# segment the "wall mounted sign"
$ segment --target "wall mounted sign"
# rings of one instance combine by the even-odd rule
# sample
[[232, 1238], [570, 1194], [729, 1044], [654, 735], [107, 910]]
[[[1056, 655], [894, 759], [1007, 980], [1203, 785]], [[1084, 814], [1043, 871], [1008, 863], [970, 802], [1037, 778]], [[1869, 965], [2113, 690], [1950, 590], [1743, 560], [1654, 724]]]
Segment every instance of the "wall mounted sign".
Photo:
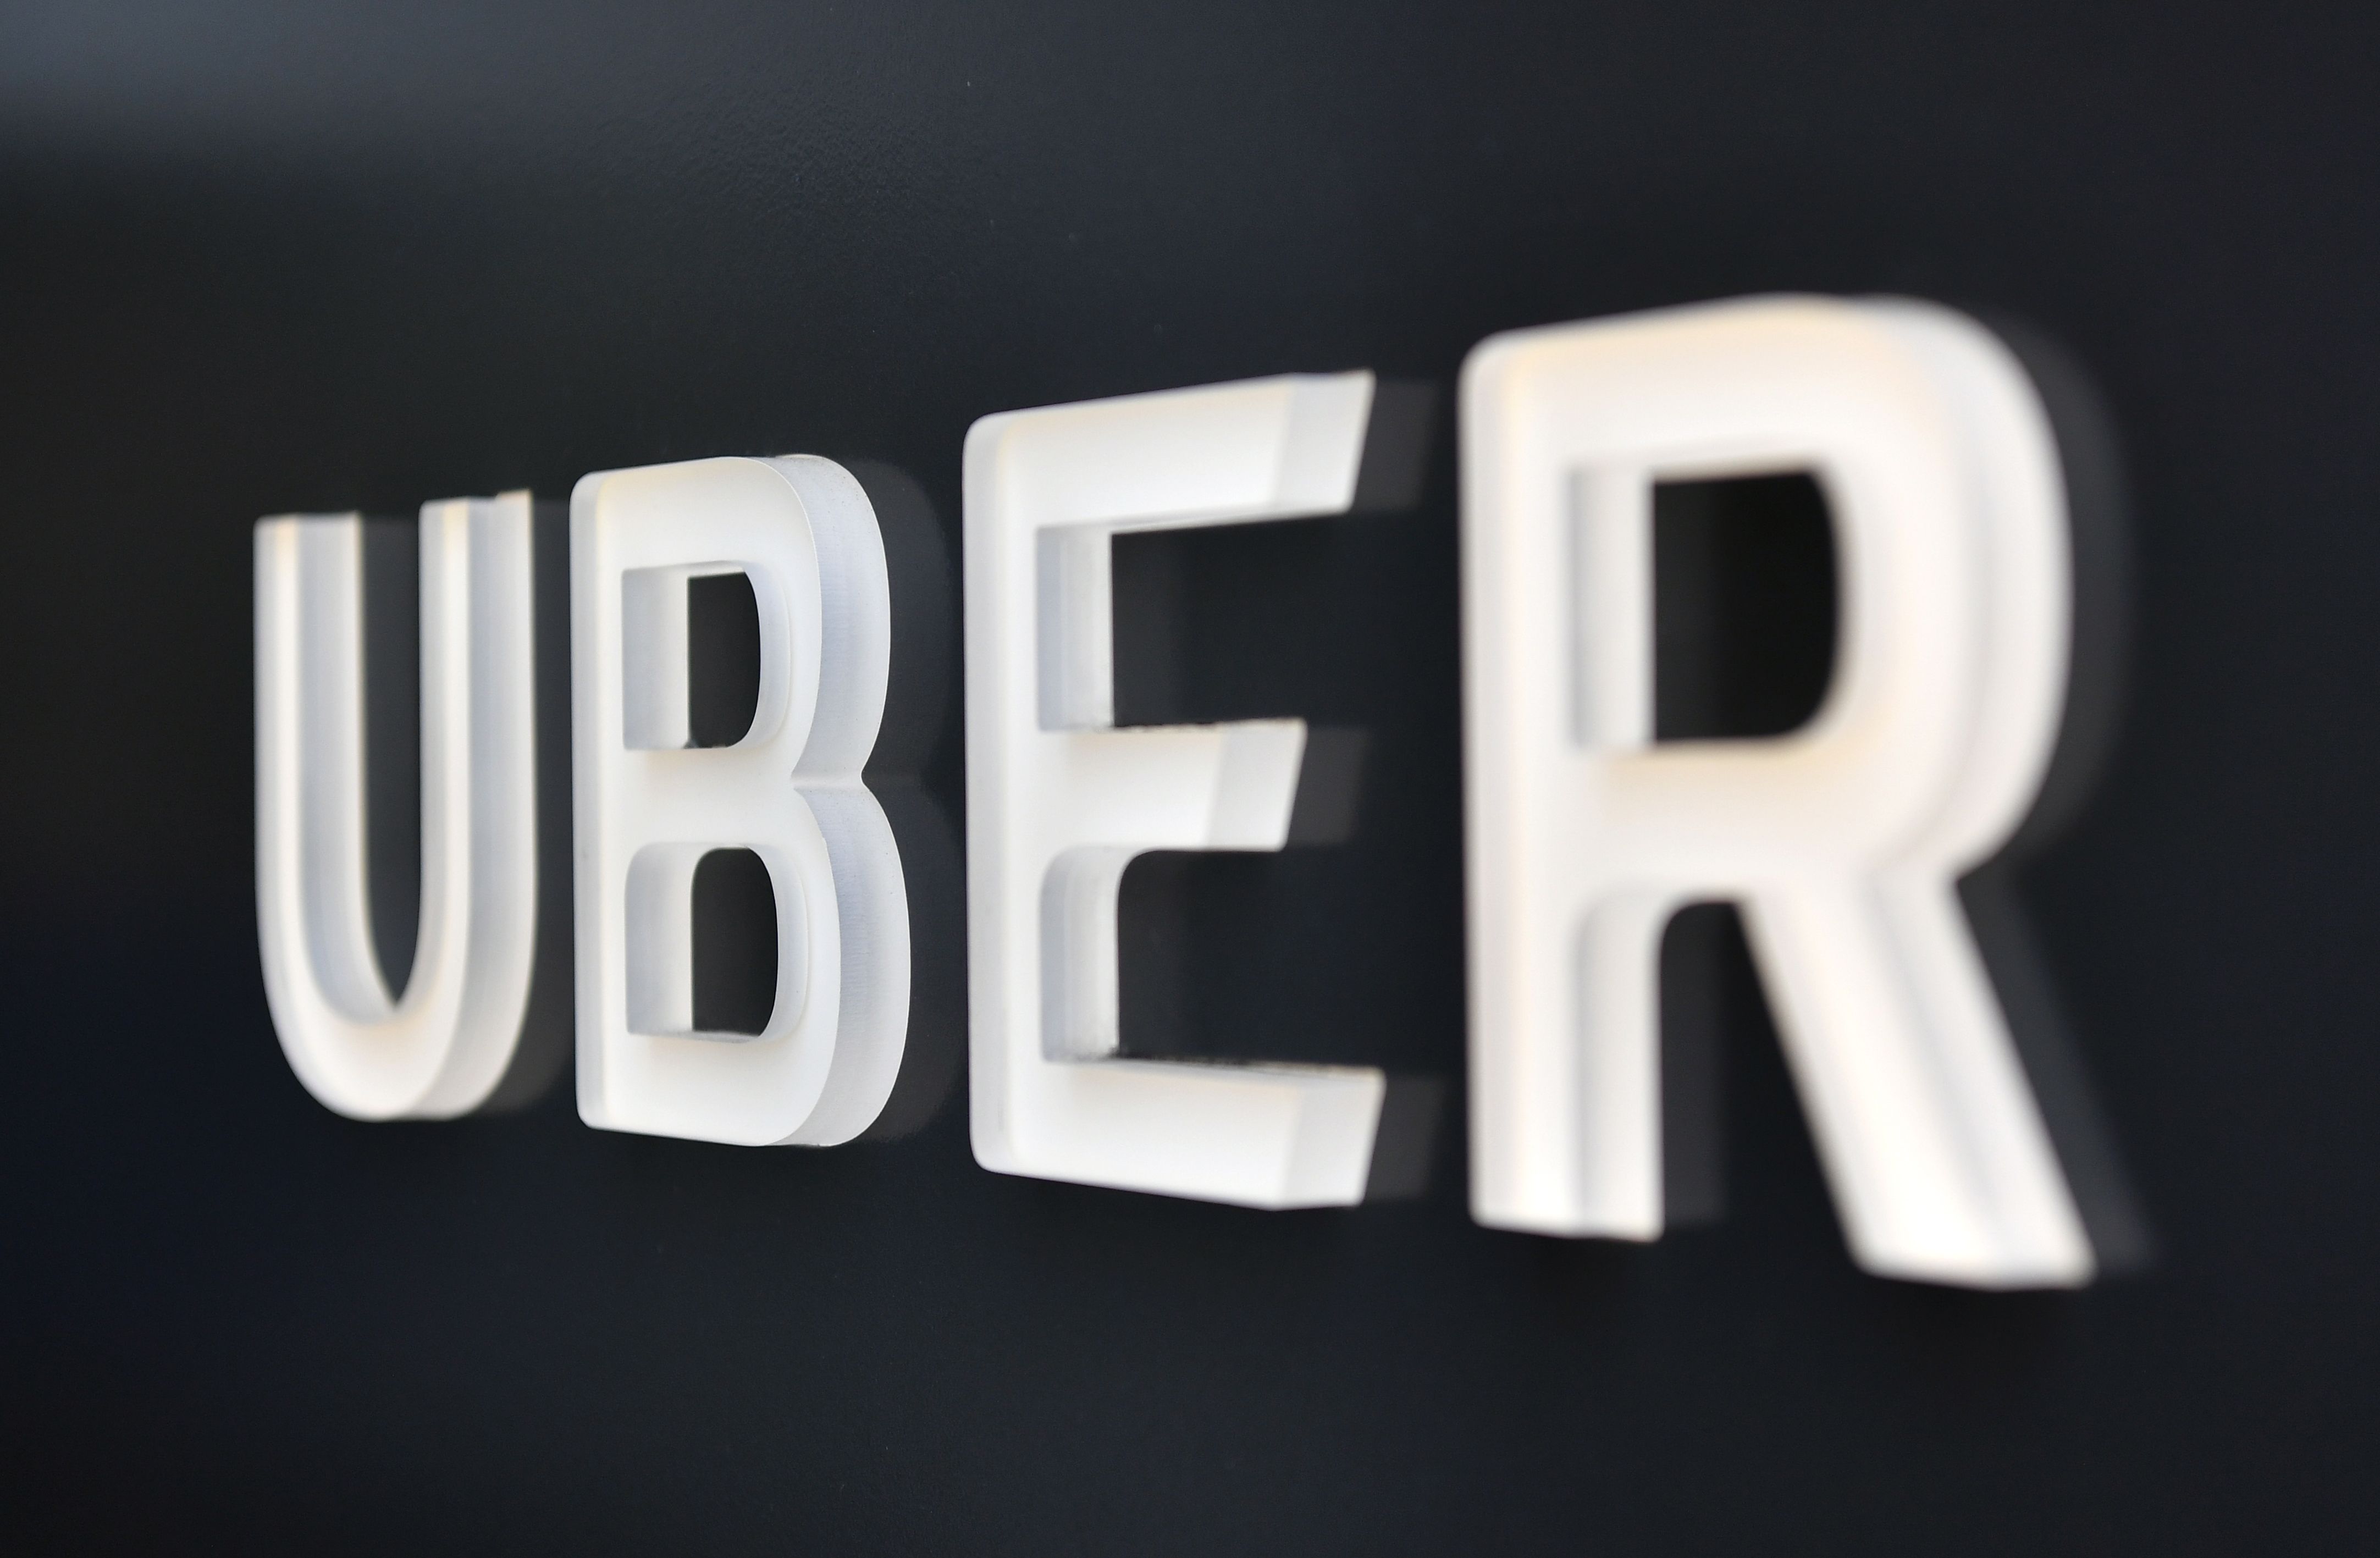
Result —
[[[2077, 1284], [2095, 1256], [1954, 886], [2024, 821], [2057, 744], [2073, 630], [2070, 543], [2056, 443], [2034, 386], [2010, 352], [1973, 321], [1924, 303], [1781, 298], [1726, 303], [1495, 336], [1470, 354], [1461, 400], [1473, 1214], [1483, 1223], [1546, 1234], [1652, 1239], [1662, 1228], [1657, 952], [1670, 913], [1697, 898], [1739, 900], [1856, 1260], [1878, 1273], [1985, 1288]], [[737, 1144], [847, 1142], [878, 1120], [901, 1072], [911, 989], [910, 876], [864, 770], [884, 718], [896, 623], [883, 533], [867, 488], [829, 458], [701, 460], [586, 477], [572, 496], [568, 605], [578, 1108], [600, 1127]], [[1347, 512], [1354, 503], [1377, 386], [1358, 372], [1216, 385], [984, 417], [964, 451], [969, 1085], [975, 1155], [994, 1171], [1264, 1208], [1351, 1204], [1366, 1194], [1387, 1083], [1370, 1067], [1138, 1060], [1121, 1055], [1116, 903], [1125, 866], [1145, 851], [1281, 849], [1309, 738], [1300, 719], [1119, 729], [1115, 722], [1111, 537]], [[519, 493], [427, 505], [420, 522], [421, 917], [401, 998], [374, 961], [365, 835], [361, 522], [356, 516], [273, 517], [257, 526], [258, 894], [265, 988], [292, 1068], [324, 1105], [361, 1119], [459, 1115], [498, 1094], [525, 1019], [539, 931], [531, 503]], [[1776, 738], [1653, 740], [1651, 494], [1656, 481], [1808, 471], [1827, 494], [1837, 536], [1842, 621], [1831, 692], [1809, 725]], [[700, 863], [719, 850], [756, 856], [775, 903], [773, 1002], [752, 1033], [697, 1024], [692, 901]], [[695, 742], [689, 589], [741, 575], [758, 617], [759, 688], [748, 729], [725, 746]]]

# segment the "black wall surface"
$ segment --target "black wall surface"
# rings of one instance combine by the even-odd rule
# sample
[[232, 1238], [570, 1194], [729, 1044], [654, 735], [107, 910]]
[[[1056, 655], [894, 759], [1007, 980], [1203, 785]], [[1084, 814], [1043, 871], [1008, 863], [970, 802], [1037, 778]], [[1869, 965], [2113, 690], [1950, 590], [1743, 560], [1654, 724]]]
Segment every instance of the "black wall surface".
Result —
[[[2371, 950], [2380, 649], [2380, 219], [2374, 23], [2352, 9], [1591, 5], [1527, 11], [1457, 6], [700, 8], [11, 7], [0, 14], [0, 1540], [11, 1550], [1155, 1552], [2348, 1552], [2372, 1540], [2380, 963]], [[1199, 717], [1288, 713], [1369, 733], [1356, 836], [1340, 848], [1153, 869], [1134, 933], [1169, 952], [1184, 1050], [1379, 1064], [1445, 1085], [1436, 1165], [1419, 1199], [1277, 1215], [995, 1176], [971, 1162], [961, 1085], [916, 1137], [832, 1150], [742, 1150], [585, 1129], [565, 1080], [523, 1113], [443, 1125], [354, 1125], [311, 1102], [280, 1057], [253, 942], [249, 525], [263, 513], [415, 505], [522, 485], [558, 499], [584, 471], [716, 454], [807, 451], [908, 472], [955, 542], [961, 439], [989, 411], [1277, 372], [1366, 367], [1439, 394], [1418, 507], [1200, 538], [1148, 565], [1184, 603], [1176, 663], [1135, 671]], [[1703, 919], [1676, 984], [1716, 1026], [1726, 1214], [1643, 1248], [1485, 1232], [1465, 1212], [1452, 382], [1465, 350], [1493, 330], [1778, 289], [1915, 294], [2030, 325], [2081, 362], [2108, 408], [2132, 494], [2131, 676], [2102, 785], [2017, 884], [2157, 1247], [2146, 1271], [2073, 1295], [1973, 1296], [1869, 1278], [1852, 1267], [1740, 943]], [[927, 772], [955, 826], [963, 777], [955, 706]]]

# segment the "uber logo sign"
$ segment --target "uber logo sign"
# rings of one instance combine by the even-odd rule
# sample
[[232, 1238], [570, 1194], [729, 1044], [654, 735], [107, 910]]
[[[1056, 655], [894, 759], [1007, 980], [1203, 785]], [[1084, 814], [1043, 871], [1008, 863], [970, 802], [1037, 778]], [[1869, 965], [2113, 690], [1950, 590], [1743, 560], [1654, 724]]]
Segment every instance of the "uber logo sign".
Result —
[[[1855, 1259], [1881, 1274], [1985, 1287], [2079, 1284], [2101, 1263], [1956, 887], [2025, 822], [2058, 744], [2074, 635], [2074, 562], [2058, 448], [2035, 386], [2000, 341], [1966, 318], [1920, 302], [1773, 298], [1706, 306], [1493, 337], [1464, 366], [1460, 404], [1472, 1208], [1482, 1223], [1548, 1234], [1648, 1239], [1664, 1226], [1658, 950], [1674, 911], [1707, 898], [1739, 902]], [[566, 581], [572, 924], [540, 916], [540, 810], [561, 796], [535, 668], [560, 665], [528, 494], [429, 504], [419, 524], [420, 915], [409, 975], [392, 980], [376, 953], [367, 814], [364, 525], [354, 516], [268, 518], [256, 528], [259, 906], [265, 987], [292, 1068], [323, 1104], [360, 1119], [459, 1115], [513, 1088], [540, 946], [571, 940], [579, 1112], [590, 1126], [721, 1142], [837, 1145], [880, 1125], [902, 1072], [914, 985], [955, 958], [912, 945], [922, 895], [955, 900], [954, 872], [924, 865], [869, 784], [905, 608], [871, 488], [828, 457], [709, 460], [587, 476], [571, 500]], [[1387, 1084], [1379, 1070], [1275, 1058], [1235, 1065], [1123, 1056], [1116, 909], [1125, 867], [1146, 851], [1281, 849], [1311, 739], [1301, 719], [1119, 728], [1111, 540], [1128, 532], [1337, 515], [1354, 507], [1378, 390], [1362, 372], [1217, 385], [984, 417], [965, 445], [965, 977], [972, 1140], [982, 1166], [1005, 1173], [1268, 1208], [1354, 1204], [1373, 1175]], [[1653, 496], [1658, 483], [1806, 472], [1827, 499], [1838, 557], [1836, 669], [1815, 718], [1775, 737], [1655, 740]], [[731, 1022], [703, 1012], [696, 901], [718, 861], [741, 861], [774, 913], [762, 1010]], [[758, 679], [721, 725], [695, 623], [711, 597], [737, 603]]]

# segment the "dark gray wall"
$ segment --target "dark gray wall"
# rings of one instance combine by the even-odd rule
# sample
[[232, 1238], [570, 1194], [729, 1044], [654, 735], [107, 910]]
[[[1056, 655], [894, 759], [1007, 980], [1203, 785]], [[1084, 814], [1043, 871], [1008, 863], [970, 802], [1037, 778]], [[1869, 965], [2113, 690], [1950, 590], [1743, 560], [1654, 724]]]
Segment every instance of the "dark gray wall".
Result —
[[[2372, 1516], [2378, 980], [2370, 949], [2380, 746], [2365, 728], [2380, 667], [2380, 312], [2374, 24], [2350, 8], [1654, 6], [698, 9], [13, 7], [0, 18], [0, 1526], [12, 1550], [1885, 1552], [2341, 1551]], [[1489, 1234], [1466, 1217], [1458, 1107], [1419, 1200], [1279, 1216], [992, 1176], [973, 1166], [956, 1094], [913, 1139], [830, 1151], [747, 1151], [588, 1131], [564, 1084], [522, 1114], [440, 1126], [359, 1126], [313, 1104], [278, 1055], [252, 941], [249, 526], [261, 513], [414, 505], [680, 456], [803, 450], [906, 470], [954, 537], [961, 438], [987, 411], [1280, 371], [1367, 367], [1441, 394], [1417, 507], [1197, 540], [1149, 566], [1186, 605], [1165, 693], [1203, 716], [1296, 712], [1372, 736], [1357, 836], [1340, 849], [1163, 869], [1138, 912], [1185, 996], [1180, 1048], [1380, 1064], [1460, 1089], [1463, 1009], [1451, 384], [1464, 350], [1492, 330], [1779, 288], [1918, 294], [2033, 325], [2083, 364], [2113, 416], [2133, 498], [2131, 676], [2103, 785], [2017, 884], [2158, 1247], [2148, 1271], [2076, 1296], [1974, 1296], [1868, 1279], [1851, 1266], [1740, 946], [1707, 922], [1675, 961], [1718, 1056], [1727, 1215], [1645, 1248]], [[955, 711], [927, 770], [947, 811], [961, 800]]]

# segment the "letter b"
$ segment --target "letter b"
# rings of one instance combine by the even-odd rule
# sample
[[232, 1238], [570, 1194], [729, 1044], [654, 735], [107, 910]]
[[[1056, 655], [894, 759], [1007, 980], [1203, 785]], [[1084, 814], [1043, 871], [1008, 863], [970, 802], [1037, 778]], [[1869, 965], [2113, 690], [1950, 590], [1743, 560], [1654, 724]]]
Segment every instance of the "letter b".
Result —
[[[574, 491], [572, 523], [573, 730], [577, 875], [578, 1084], [581, 1117], [601, 1127], [732, 1143], [833, 1145], [860, 1134], [881, 1110], [898, 1074], [906, 1031], [910, 967], [905, 895], [899, 854], [881, 809], [860, 778], [882, 718], [892, 643], [887, 567], [872, 506], [856, 480], [832, 460], [798, 456], [771, 460], [724, 458], [589, 475]], [[758, 1035], [698, 1031], [694, 1025], [692, 895], [696, 867], [711, 849], [750, 849], [766, 867], [776, 910], [777, 978], [771, 1013]], [[729, 572], [748, 578], [759, 625], [759, 690], [750, 729], [731, 747], [689, 747], [687, 582]]]

